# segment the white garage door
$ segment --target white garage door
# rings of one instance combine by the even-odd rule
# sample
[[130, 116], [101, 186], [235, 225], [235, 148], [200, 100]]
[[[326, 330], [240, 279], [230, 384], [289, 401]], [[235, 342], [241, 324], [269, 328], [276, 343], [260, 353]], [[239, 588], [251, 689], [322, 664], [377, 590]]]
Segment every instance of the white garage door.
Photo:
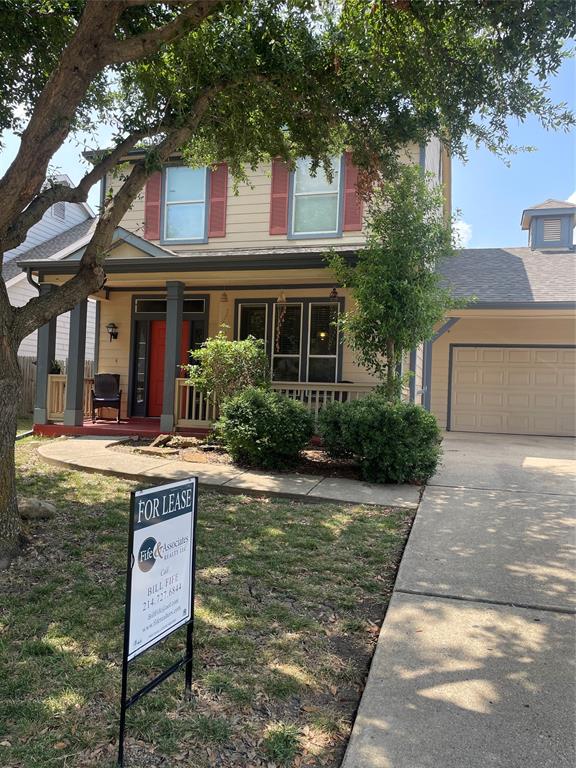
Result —
[[567, 347], [512, 347], [454, 346], [452, 348], [452, 363], [450, 417], [450, 429], [455, 431], [542, 435], [572, 436], [576, 434], [576, 379], [575, 375], [576, 349]]

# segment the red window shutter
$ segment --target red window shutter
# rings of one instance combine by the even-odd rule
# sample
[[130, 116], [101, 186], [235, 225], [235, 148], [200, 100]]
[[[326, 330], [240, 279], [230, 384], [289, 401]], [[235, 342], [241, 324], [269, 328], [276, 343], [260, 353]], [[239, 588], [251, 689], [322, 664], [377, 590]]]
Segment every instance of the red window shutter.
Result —
[[362, 219], [363, 207], [362, 200], [358, 193], [357, 187], [358, 177], [358, 168], [353, 164], [350, 152], [346, 152], [344, 158], [344, 190], [343, 213], [343, 231], [362, 231]]
[[288, 165], [283, 161], [275, 158], [272, 162], [271, 196], [270, 201], [270, 220], [269, 231], [270, 235], [286, 235], [288, 231], [288, 212], [289, 182], [290, 174]]
[[209, 218], [208, 237], [225, 237], [226, 233], [226, 215], [227, 201], [228, 179], [228, 167], [226, 163], [220, 163], [211, 171], [210, 188], [210, 197]]
[[149, 240], [160, 240], [160, 216], [161, 196], [162, 176], [161, 172], [157, 172], [148, 178], [145, 189], [145, 204], [144, 237]]

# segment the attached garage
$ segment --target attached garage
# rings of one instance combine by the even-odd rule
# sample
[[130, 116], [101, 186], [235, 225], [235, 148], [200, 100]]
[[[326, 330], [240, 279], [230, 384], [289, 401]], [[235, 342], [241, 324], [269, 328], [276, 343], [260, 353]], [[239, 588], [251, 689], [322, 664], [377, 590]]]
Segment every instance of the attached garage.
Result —
[[[572, 228], [576, 219], [576, 205], [554, 201], [548, 201], [532, 210], [530, 222], [532, 248], [465, 249], [440, 266], [443, 280], [459, 300], [473, 297], [463, 308], [453, 310], [439, 326], [433, 339], [425, 345], [422, 384], [416, 378], [413, 399], [418, 402], [417, 394], [422, 392], [422, 403], [435, 414], [441, 427], [452, 431], [569, 437], [576, 436], [576, 251], [572, 243]], [[534, 227], [546, 224], [550, 213], [564, 221], [561, 228], [565, 241], [554, 246], [535, 247], [538, 235]]]
[[576, 348], [569, 346], [483, 345], [455, 344], [449, 348], [449, 382], [447, 428], [455, 431], [564, 436], [576, 436]]

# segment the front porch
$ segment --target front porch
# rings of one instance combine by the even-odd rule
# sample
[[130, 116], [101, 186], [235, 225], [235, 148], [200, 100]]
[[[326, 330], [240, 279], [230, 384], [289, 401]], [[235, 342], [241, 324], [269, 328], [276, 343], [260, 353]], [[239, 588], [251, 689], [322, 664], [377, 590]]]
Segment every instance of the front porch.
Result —
[[[348, 290], [336, 287], [320, 253], [294, 254], [239, 254], [177, 258], [145, 253], [147, 245], [131, 241], [118, 243], [107, 262], [107, 285], [91, 298], [97, 301], [97, 335], [95, 373], [117, 375], [121, 397], [120, 423], [102, 420], [91, 423], [91, 379], [85, 378], [84, 363], [86, 325], [86, 300], [71, 311], [67, 375], [52, 373], [56, 320], [51, 321], [38, 332], [37, 379], [34, 425], [36, 434], [135, 434], [148, 436], [178, 431], [208, 432], [218, 415], [218, 405], [184, 382], [181, 365], [189, 361], [189, 353], [224, 328], [230, 339], [243, 339], [251, 335], [264, 340], [274, 390], [303, 403], [316, 416], [328, 402], [358, 400], [373, 389], [374, 379], [356, 361], [337, 329], [337, 319], [349, 300]], [[42, 293], [69, 279], [80, 253], [63, 262], [37, 265]], [[101, 415], [113, 417], [116, 413], [103, 411]]]
[[[34, 434], [46, 436], [79, 435], [127, 436], [152, 438], [167, 430], [162, 429], [160, 417], [122, 417], [119, 422], [111, 419], [99, 419], [93, 424], [91, 417], [90, 392], [93, 386], [93, 378], [83, 378], [83, 422], [76, 424], [66, 424], [64, 420], [66, 401], [67, 376], [58, 374], [48, 376], [47, 403], [48, 418], [45, 424], [34, 424]], [[175, 378], [174, 420], [174, 431], [186, 435], [204, 435], [208, 433], [218, 416], [217, 404], [189, 385], [184, 378]], [[285, 396], [302, 402], [316, 418], [323, 407], [333, 401], [344, 402], [359, 399], [372, 390], [372, 385], [324, 383], [320, 384], [289, 382], [272, 382], [272, 388]]]

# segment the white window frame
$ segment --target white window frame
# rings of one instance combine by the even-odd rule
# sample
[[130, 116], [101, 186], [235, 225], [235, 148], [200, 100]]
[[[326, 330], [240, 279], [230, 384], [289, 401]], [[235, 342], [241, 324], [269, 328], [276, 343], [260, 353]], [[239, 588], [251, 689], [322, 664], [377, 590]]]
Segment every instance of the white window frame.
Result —
[[[202, 187], [204, 191], [203, 198], [172, 201], [168, 201], [168, 182], [169, 172], [171, 168], [188, 167], [186, 166], [166, 166], [164, 174], [163, 205], [163, 238], [162, 242], [185, 243], [199, 241], [204, 241], [206, 238], [207, 186], [207, 167], [193, 170], [202, 170], [204, 175]], [[168, 206], [190, 205], [192, 204], [202, 204], [202, 226], [200, 235], [196, 237], [191, 236], [171, 238], [167, 236], [168, 218]]]
[[265, 311], [265, 331], [264, 342], [266, 347], [268, 342], [269, 330], [269, 320], [268, 303], [264, 302], [252, 301], [247, 302], [241, 301], [238, 305], [238, 315], [237, 320], [238, 336], [238, 340], [241, 340], [241, 317], [242, 309], [246, 307], [264, 307]]
[[[340, 211], [342, 203], [342, 158], [334, 157], [335, 165], [337, 166], [338, 182], [337, 187], [335, 191], [323, 191], [301, 192], [296, 192], [296, 177], [298, 172], [298, 168], [293, 172], [291, 203], [291, 224], [290, 231], [292, 236], [297, 237], [303, 237], [310, 236], [314, 237], [323, 236], [334, 236], [340, 234]], [[335, 223], [335, 228], [331, 230], [303, 231], [296, 231], [295, 226], [296, 201], [297, 197], [328, 196], [326, 195], [336, 195], [337, 201]], [[317, 171], [323, 170], [320, 166]], [[304, 161], [309, 158], [303, 158]]]
[[[303, 303], [297, 301], [281, 303], [275, 302], [273, 312], [272, 334], [271, 343], [271, 378], [273, 382], [277, 380], [274, 379], [274, 362], [276, 357], [281, 358], [298, 358], [298, 378], [292, 383], [301, 382], [302, 364], [302, 354], [301, 356], [304, 313]], [[277, 308], [284, 305], [291, 306], [300, 306], [300, 324], [299, 347], [298, 353], [294, 354], [287, 354], [275, 353], [276, 326]]]
[[[310, 301], [308, 308], [308, 324], [307, 359], [307, 382], [315, 384], [330, 383], [336, 383], [338, 380], [338, 365], [340, 337], [340, 329], [338, 323], [336, 326], [336, 352], [332, 355], [319, 355], [310, 353], [312, 327], [311, 322], [312, 306], [335, 306], [337, 310], [337, 319], [339, 319], [340, 311], [340, 305], [334, 302]], [[335, 361], [334, 376], [333, 382], [310, 382], [310, 359], [332, 359]]]

